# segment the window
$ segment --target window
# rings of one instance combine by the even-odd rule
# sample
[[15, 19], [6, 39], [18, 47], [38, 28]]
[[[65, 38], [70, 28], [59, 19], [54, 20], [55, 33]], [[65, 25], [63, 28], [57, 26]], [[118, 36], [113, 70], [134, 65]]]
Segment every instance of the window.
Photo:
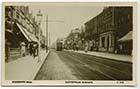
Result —
[[128, 16], [128, 19], [130, 19], [130, 15], [128, 14], [127, 18]]
[[121, 22], [121, 19], [118, 19], [118, 24], [122, 23]]
[[102, 37], [102, 47], [105, 47], [105, 37]]

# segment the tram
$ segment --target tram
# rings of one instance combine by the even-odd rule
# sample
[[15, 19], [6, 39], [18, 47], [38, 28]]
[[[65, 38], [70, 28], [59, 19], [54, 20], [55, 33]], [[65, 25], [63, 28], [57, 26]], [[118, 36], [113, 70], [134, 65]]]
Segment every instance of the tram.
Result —
[[62, 51], [63, 47], [63, 43], [60, 41], [59, 40], [56, 44], [56, 50], [58, 51]]

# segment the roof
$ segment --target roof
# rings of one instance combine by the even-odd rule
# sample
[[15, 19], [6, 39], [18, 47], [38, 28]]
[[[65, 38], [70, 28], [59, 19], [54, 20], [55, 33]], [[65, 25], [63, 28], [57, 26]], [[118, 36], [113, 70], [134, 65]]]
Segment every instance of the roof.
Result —
[[122, 42], [131, 41], [132, 39], [132, 31], [129, 31], [129, 32], [117, 41]]

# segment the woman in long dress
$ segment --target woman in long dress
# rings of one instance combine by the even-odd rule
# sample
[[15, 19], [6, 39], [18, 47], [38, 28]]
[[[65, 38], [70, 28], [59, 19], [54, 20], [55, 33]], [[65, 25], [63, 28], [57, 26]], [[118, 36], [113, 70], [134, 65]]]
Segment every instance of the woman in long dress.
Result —
[[25, 45], [26, 46], [24, 42], [21, 42], [20, 47], [21, 45], [21, 55], [24, 56], [25, 56], [26, 49]]

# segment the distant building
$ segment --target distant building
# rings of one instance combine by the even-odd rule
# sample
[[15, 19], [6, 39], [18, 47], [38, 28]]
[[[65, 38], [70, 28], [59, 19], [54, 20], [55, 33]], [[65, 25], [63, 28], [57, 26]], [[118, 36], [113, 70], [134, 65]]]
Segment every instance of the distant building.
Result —
[[80, 46], [81, 44], [82, 35], [81, 34], [83, 29], [76, 28], [72, 30], [71, 31], [71, 32], [65, 40], [64, 44], [65, 42], [65, 47], [70, 48], [68, 49], [73, 49], [74, 45], [76, 45]]
[[92, 50], [90, 51], [94, 50], [98, 51], [99, 39], [99, 33], [97, 27], [97, 17], [94, 18], [89, 21], [85, 23], [85, 39], [89, 45], [89, 50]]

